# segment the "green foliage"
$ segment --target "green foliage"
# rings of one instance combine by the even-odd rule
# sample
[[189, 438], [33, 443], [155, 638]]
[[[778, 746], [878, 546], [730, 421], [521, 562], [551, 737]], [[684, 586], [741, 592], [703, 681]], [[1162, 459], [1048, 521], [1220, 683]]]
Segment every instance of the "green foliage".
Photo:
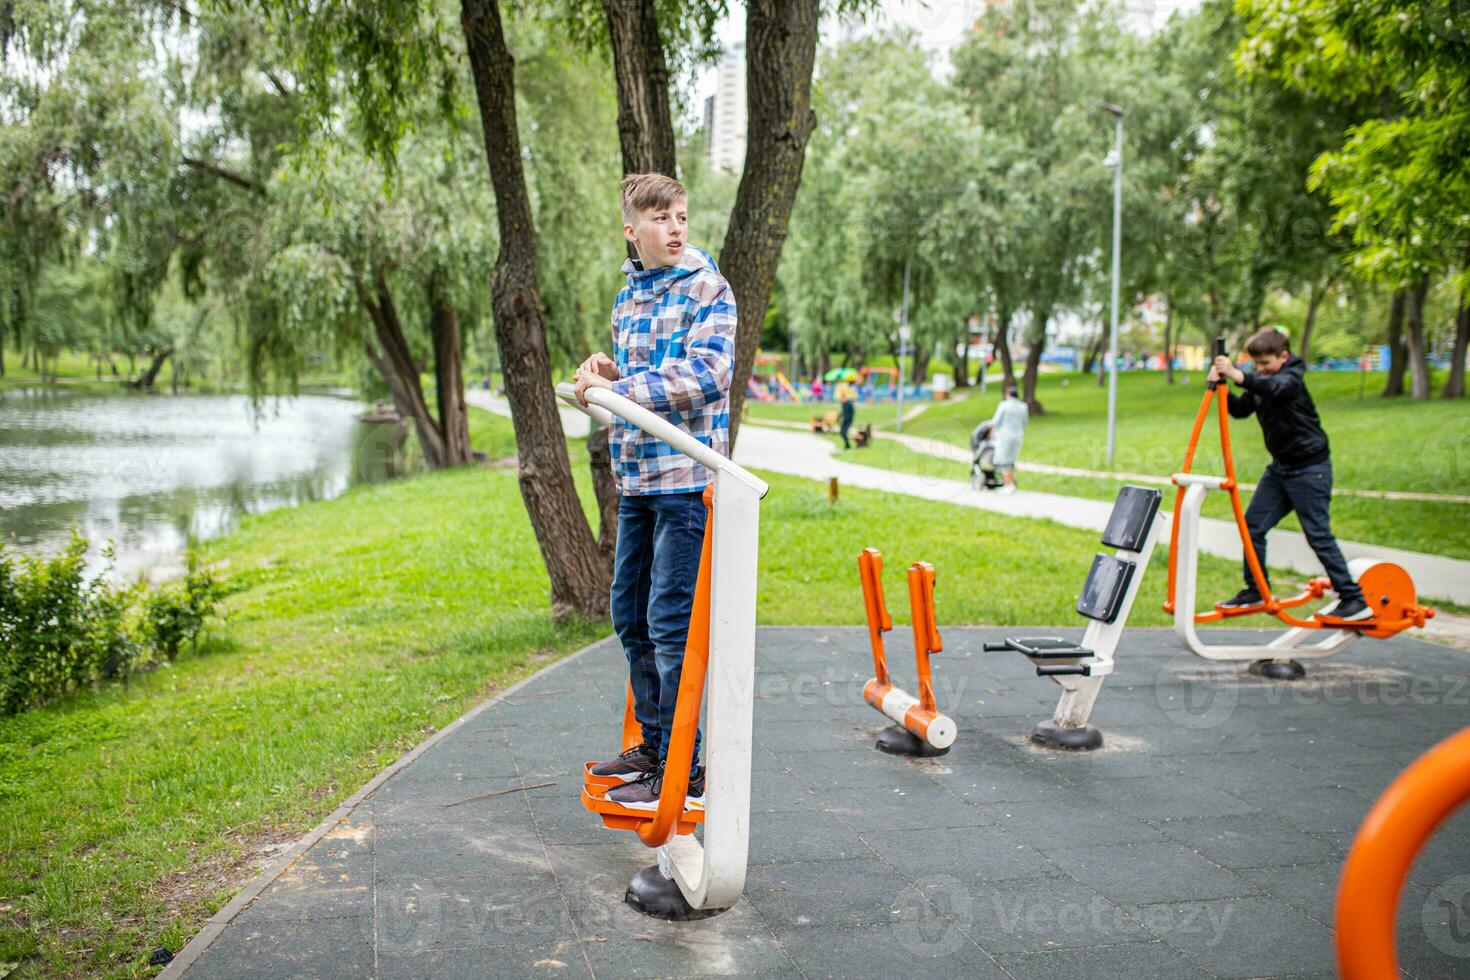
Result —
[[112, 553], [104, 549], [105, 567], [89, 578], [86, 573], [87, 542], [75, 534], [67, 547], [55, 556], [16, 554], [0, 546], [0, 715], [11, 715], [68, 697], [100, 680], [125, 680], [164, 657], [172, 663], [184, 641], [193, 645], [229, 589], [190, 552], [187, 573], [182, 580], [146, 590], [141, 586], [114, 588], [108, 584]]
[[127, 631], [125, 616], [131, 597], [127, 591], [113, 591], [106, 586], [104, 575], [86, 578], [86, 541], [74, 535], [67, 548], [55, 556], [15, 554], [0, 545], [0, 714], [12, 714], [62, 698], [105, 675], [123, 675], [133, 669], [140, 651]]
[[194, 551], [187, 554], [187, 570], [182, 579], [154, 588], [144, 597], [139, 622], [139, 634], [154, 650], [172, 664], [183, 645], [186, 641], [196, 653], [198, 638], [209, 619], [218, 614], [220, 604], [232, 590], [216, 578], [209, 568], [201, 563]]
[[1362, 100], [1375, 108], [1349, 129], [1341, 148], [1321, 155], [1311, 169], [1313, 182], [1327, 192], [1336, 211], [1336, 226], [1352, 235], [1354, 265], [1364, 274], [1392, 286], [1401, 286], [1459, 263], [1461, 287], [1470, 286], [1470, 269], [1465, 266], [1465, 243], [1470, 236], [1470, 28], [1463, 3], [1451, 0], [1236, 0], [1249, 31], [1236, 52], [1236, 61], [1249, 76], [1277, 79], [1295, 89], [1332, 98]]

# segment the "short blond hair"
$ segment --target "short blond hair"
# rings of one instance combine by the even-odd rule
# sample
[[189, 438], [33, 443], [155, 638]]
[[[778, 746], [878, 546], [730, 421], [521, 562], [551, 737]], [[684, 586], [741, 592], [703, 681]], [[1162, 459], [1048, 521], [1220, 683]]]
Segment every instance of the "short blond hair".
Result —
[[626, 175], [621, 184], [621, 214], [625, 223], [632, 223], [642, 211], [669, 208], [677, 199], [687, 199], [686, 190], [680, 182], [663, 174], [655, 173], [639, 173]]

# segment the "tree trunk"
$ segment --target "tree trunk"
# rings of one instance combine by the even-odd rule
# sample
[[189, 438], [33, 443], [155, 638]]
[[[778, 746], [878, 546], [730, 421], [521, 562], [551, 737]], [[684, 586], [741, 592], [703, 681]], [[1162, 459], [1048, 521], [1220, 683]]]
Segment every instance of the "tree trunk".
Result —
[[927, 382], [929, 365], [932, 358], [932, 352], [919, 344], [914, 344], [914, 351], [910, 368], [909, 383], [921, 385]]
[[526, 186], [516, 116], [513, 59], [505, 43], [497, 0], [461, 0], [462, 23], [496, 201], [500, 249], [491, 277], [493, 320], [505, 389], [511, 405], [518, 450], [520, 490], [550, 579], [553, 616], [562, 617], [572, 613], [600, 617], [608, 613], [611, 566], [600, 554], [576, 492], [551, 379], [543, 307], [538, 288], [537, 247], [532, 213]]
[[1406, 290], [1395, 291], [1390, 310], [1387, 341], [1390, 358], [1385, 386], [1381, 397], [1397, 397], [1403, 395], [1406, 360], [1406, 351], [1402, 331], [1407, 295]]
[[607, 21], [617, 88], [618, 106], [617, 120], [624, 174], [655, 172], [677, 178], [675, 141], [669, 104], [669, 71], [659, 30], [654, 0], [602, 0]]
[[1040, 361], [1045, 349], [1045, 333], [1050, 317], [1050, 310], [1041, 310], [1034, 315], [1028, 338], [1029, 345], [1025, 361], [1025, 369], [1023, 397], [1032, 416], [1039, 416], [1045, 412], [1036, 395]]
[[1316, 317], [1319, 307], [1329, 288], [1331, 281], [1329, 277], [1325, 282], [1312, 284], [1309, 296], [1309, 302], [1297, 353], [1308, 366], [1310, 366], [1310, 345]]
[[1430, 394], [1430, 385], [1425, 334], [1423, 308], [1430, 281], [1426, 276], [1421, 278], [1410, 293], [1406, 308], [1405, 325], [1405, 343], [1411, 380], [1411, 398], [1415, 400], [1427, 400]]
[[816, 123], [811, 104], [811, 83], [818, 33], [820, 0], [749, 0], [746, 11], [748, 131], [745, 163], [719, 262], [735, 294], [739, 321], [734, 372], [730, 392], [730, 450], [733, 455], [745, 395], [802, 170], [805, 148]]
[[955, 356], [955, 371], [954, 388], [966, 388], [972, 386], [969, 374], [969, 330], [968, 321], [962, 321], [958, 344], [958, 352]]
[[149, 366], [142, 375], [132, 382], [131, 386], [138, 389], [151, 389], [155, 387], [157, 377], [163, 365], [173, 352], [172, 347], [160, 348], [154, 352]]
[[1165, 378], [1167, 386], [1172, 386], [1175, 380], [1174, 375], [1173, 362], [1174, 358], [1173, 341], [1174, 314], [1171, 297], [1165, 296], [1166, 318], [1164, 332], [1164, 349], [1163, 353]]
[[374, 324], [381, 360], [375, 362], [395, 396], [395, 404], [401, 416], [412, 422], [427, 466], [433, 470], [445, 467], [445, 447], [440, 429], [428, 409], [419, 378], [419, 370], [403, 332], [392, 295], [382, 271], [375, 272], [372, 292], [361, 282], [357, 283], [358, 295]]
[[0, 323], [0, 378], [4, 378], [6, 369], [5, 358], [5, 333], [3, 323]]
[[464, 392], [461, 332], [457, 314], [437, 278], [432, 278], [428, 287], [431, 332], [434, 346], [435, 373], [439, 428], [443, 446], [443, 466], [457, 466], [470, 462], [473, 457], [469, 439], [467, 409]]
[[598, 551], [610, 565], [615, 555], [620, 498], [612, 475], [612, 464], [609, 447], [609, 428], [594, 423], [588, 438], [589, 466], [600, 519], [599, 524]]
[[1092, 374], [1097, 367], [1105, 342], [1106, 330], [1104, 326], [1097, 334], [1089, 344], [1084, 355], [1082, 367], [1082, 373]]
[[1462, 292], [1456, 319], [1456, 331], [1448, 377], [1442, 393], [1443, 398], [1456, 399], [1464, 396], [1467, 350], [1470, 346], [1470, 304], [1466, 294]]
[[1003, 388], [1009, 388], [1016, 385], [1011, 352], [1008, 337], [1012, 311], [1007, 307], [1002, 306], [999, 311], [994, 345], [999, 354], [1003, 369]]

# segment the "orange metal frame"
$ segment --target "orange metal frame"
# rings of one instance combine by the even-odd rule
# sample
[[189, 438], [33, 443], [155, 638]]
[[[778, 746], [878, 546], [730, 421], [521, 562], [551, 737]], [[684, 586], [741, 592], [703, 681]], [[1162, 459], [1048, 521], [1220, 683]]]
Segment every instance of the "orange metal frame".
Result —
[[[1196, 415], [1180, 474], [1190, 474], [1202, 432], [1212, 406], [1217, 412], [1225, 477], [1220, 488], [1228, 492], [1246, 561], [1258, 592], [1265, 600], [1258, 605], [1233, 609], [1217, 609], [1195, 614], [1195, 623], [1209, 623], [1236, 617], [1266, 613], [1297, 629], [1352, 629], [1377, 638], [1388, 637], [1410, 627], [1422, 627], [1435, 610], [1417, 603], [1411, 585], [1406, 595], [1403, 587], [1408, 577], [1389, 570], [1395, 566], [1371, 569], [1362, 582], [1365, 594], [1385, 597], [1380, 614], [1367, 621], [1348, 622], [1327, 617], [1298, 618], [1287, 611], [1322, 597], [1331, 587], [1328, 578], [1313, 578], [1302, 593], [1284, 598], [1273, 596], [1251, 539], [1238, 486], [1230, 438], [1227, 385], [1221, 381], [1206, 391]], [[1174, 613], [1180, 525], [1177, 519], [1187, 487], [1176, 479], [1176, 498], [1171, 530], [1165, 612]]]
[[[674, 717], [665, 766], [665, 776], [656, 811], [629, 809], [605, 798], [607, 790], [622, 783], [616, 779], [591, 775], [592, 762], [584, 766], [584, 786], [581, 798], [585, 808], [598, 814], [609, 828], [636, 831], [644, 844], [656, 848], [668, 843], [676, 834], [691, 834], [704, 819], [703, 811], [684, 808], [709, 660], [709, 631], [712, 570], [713, 514], [708, 513]], [[626, 696], [621, 742], [624, 751], [641, 742], [641, 732], [635, 716], [631, 684]], [[712, 505], [712, 486], [704, 491], [704, 502], [708, 512]]]
[[1392, 783], [1367, 814], [1345, 863], [1336, 903], [1336, 946], [1339, 970], [1344, 980], [1386, 980], [1398, 977], [1394, 943], [1396, 912], [1403, 883], [1418, 852], [1438, 826], [1470, 798], [1470, 727], [1429, 749]]
[[[930, 654], [942, 652], [942, 640], [937, 629], [933, 593], [935, 574], [932, 564], [925, 562], [914, 562], [907, 571], [917, 670], [918, 704], [906, 713], [904, 727], [921, 739], [927, 739], [928, 726], [940, 715], [935, 698]], [[865, 548], [858, 559], [875, 674], [863, 688], [864, 699], [881, 711], [885, 696], [893, 689], [886, 661], [886, 654], [882, 634], [892, 629], [893, 624], [885, 603], [881, 579], [882, 555], [877, 548]]]

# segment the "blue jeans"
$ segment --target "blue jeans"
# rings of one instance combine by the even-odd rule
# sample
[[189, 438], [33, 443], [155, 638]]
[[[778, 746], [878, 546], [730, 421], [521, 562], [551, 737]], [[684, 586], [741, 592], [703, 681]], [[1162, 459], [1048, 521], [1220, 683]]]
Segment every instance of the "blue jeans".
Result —
[[[1266, 533], [1292, 511], [1296, 512], [1307, 541], [1324, 567], [1340, 600], [1362, 599], [1361, 589], [1352, 578], [1345, 560], [1331, 530], [1329, 512], [1333, 479], [1331, 463], [1327, 462], [1291, 470], [1272, 461], [1265, 469], [1244, 516], [1262, 569], [1266, 568]], [[1247, 562], [1244, 566], [1244, 578], [1248, 588], [1256, 588]]]
[[[644, 745], [656, 751], [661, 763], [667, 755], [708, 513], [700, 492], [653, 495], [625, 496], [620, 499], [618, 533], [611, 598], [612, 621], [628, 659], [637, 720], [641, 727]], [[701, 734], [697, 728], [692, 767], [698, 764]]]

